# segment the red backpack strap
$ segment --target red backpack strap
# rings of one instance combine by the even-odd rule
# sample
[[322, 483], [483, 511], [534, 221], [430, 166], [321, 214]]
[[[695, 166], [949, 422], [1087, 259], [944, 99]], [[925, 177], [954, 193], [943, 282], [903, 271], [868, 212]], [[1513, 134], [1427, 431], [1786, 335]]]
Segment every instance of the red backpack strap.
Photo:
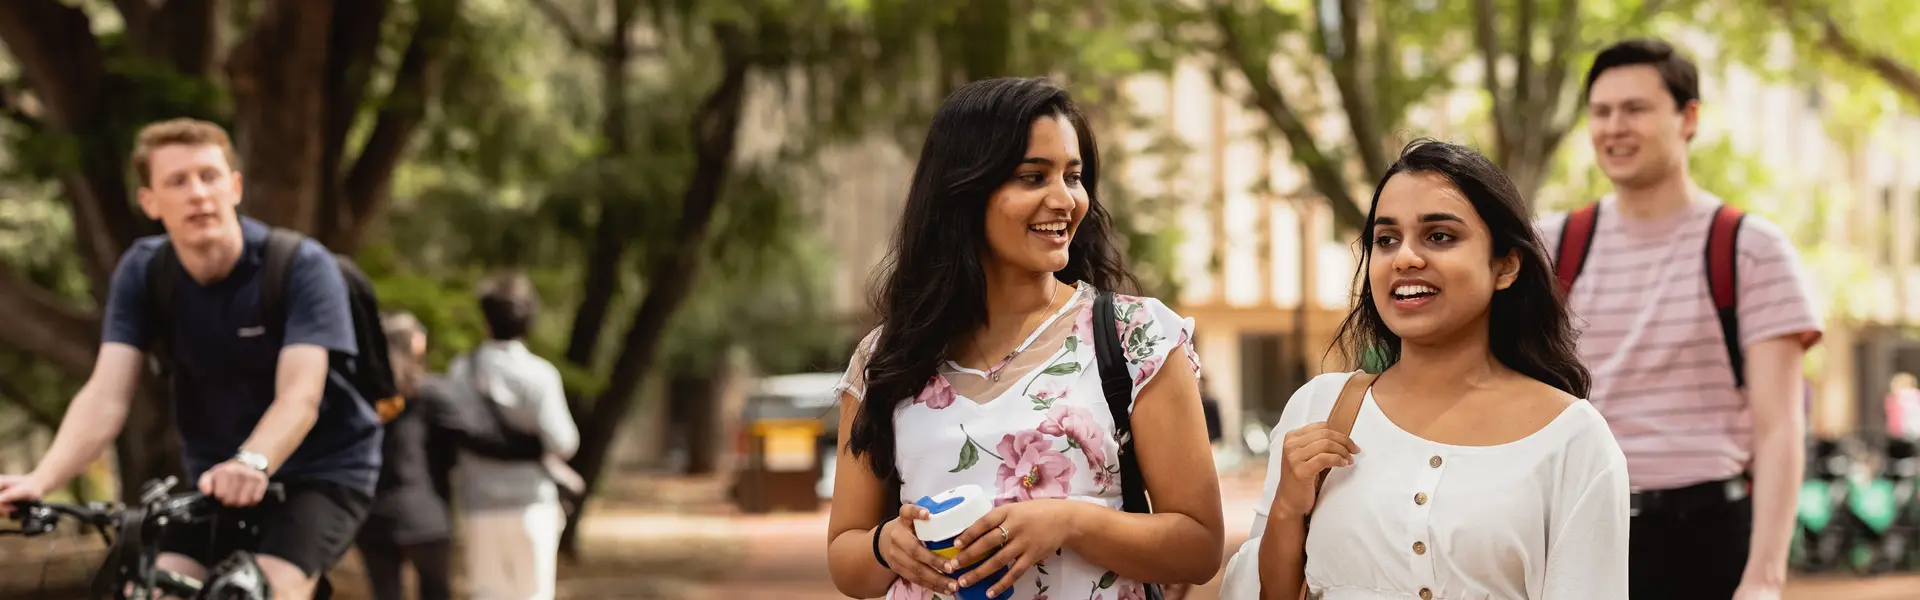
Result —
[[1555, 261], [1555, 272], [1563, 295], [1570, 294], [1575, 281], [1581, 272], [1592, 244], [1597, 225], [1598, 204], [1591, 204], [1568, 213], [1564, 220]]
[[1744, 388], [1744, 355], [1741, 343], [1737, 309], [1737, 241], [1740, 223], [1746, 215], [1740, 209], [1724, 204], [1715, 211], [1706, 245], [1705, 256], [1709, 288], [1715, 312], [1720, 322], [1724, 342], [1737, 387]]

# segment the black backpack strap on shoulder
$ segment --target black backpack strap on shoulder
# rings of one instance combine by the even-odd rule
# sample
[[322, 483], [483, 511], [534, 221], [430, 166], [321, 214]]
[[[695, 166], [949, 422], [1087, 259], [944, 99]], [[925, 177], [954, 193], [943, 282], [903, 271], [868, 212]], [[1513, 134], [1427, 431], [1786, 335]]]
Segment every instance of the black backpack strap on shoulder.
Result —
[[[1114, 307], [1114, 293], [1100, 289], [1091, 308], [1094, 351], [1102, 388], [1114, 423], [1114, 435], [1119, 444], [1118, 461], [1124, 512], [1147, 514], [1152, 512], [1144, 481], [1135, 455], [1130, 413], [1134, 398], [1132, 377], [1127, 368]], [[1163, 592], [1159, 585], [1145, 584], [1147, 600], [1162, 600]]]
[[168, 346], [168, 340], [172, 330], [171, 323], [174, 313], [175, 286], [181, 268], [169, 239], [163, 240], [149, 259], [146, 266], [145, 285], [147, 293], [146, 320], [148, 343], [147, 353], [164, 365]]
[[1715, 211], [1705, 249], [1706, 271], [1708, 278], [1708, 285], [1716, 315], [1718, 318], [1736, 387], [1744, 389], [1744, 353], [1741, 344], [1737, 307], [1738, 290], [1737, 259], [1738, 233], [1745, 214], [1737, 208], [1724, 204]]
[[1131, 435], [1130, 412], [1133, 399], [1133, 381], [1125, 363], [1124, 348], [1119, 338], [1114, 307], [1114, 295], [1106, 290], [1100, 290], [1094, 302], [1092, 318], [1095, 356], [1102, 386], [1114, 424], [1114, 435], [1120, 446], [1118, 463], [1120, 467], [1124, 508], [1127, 512], [1150, 513], [1150, 506], [1134, 452], [1133, 439]]
[[262, 263], [260, 295], [263, 324], [276, 340], [282, 337], [287, 317], [284, 288], [286, 274], [297, 255], [305, 236], [294, 230], [276, 227], [271, 230], [266, 241]]

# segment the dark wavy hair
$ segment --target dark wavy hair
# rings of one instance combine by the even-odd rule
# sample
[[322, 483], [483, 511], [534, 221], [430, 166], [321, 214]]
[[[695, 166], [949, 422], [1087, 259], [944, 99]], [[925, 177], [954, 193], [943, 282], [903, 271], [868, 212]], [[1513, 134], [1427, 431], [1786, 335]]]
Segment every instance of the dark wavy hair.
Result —
[[1085, 281], [1100, 289], [1132, 294], [1138, 288], [1113, 241], [1113, 223], [1097, 192], [1101, 165], [1091, 127], [1066, 91], [1044, 78], [999, 78], [973, 82], [952, 93], [936, 112], [922, 148], [889, 255], [882, 266], [872, 303], [879, 318], [880, 334], [866, 364], [866, 392], [846, 442], [852, 455], [865, 457], [876, 476], [895, 480], [893, 413], [898, 404], [918, 395], [956, 343], [985, 322], [987, 288], [982, 260], [986, 257], [985, 216], [989, 196], [1013, 176], [1028, 149], [1031, 124], [1044, 117], [1064, 118], [1075, 127], [1082, 158], [1082, 184], [1090, 204], [1070, 243], [1068, 265], [1054, 276], [1064, 282]]
[[1359, 292], [1353, 308], [1340, 325], [1336, 344], [1341, 345], [1354, 367], [1378, 374], [1399, 361], [1401, 339], [1390, 330], [1374, 305], [1369, 275], [1375, 216], [1382, 191], [1389, 180], [1401, 173], [1437, 173], [1445, 177], [1465, 195], [1491, 232], [1493, 256], [1517, 251], [1521, 266], [1514, 284], [1492, 295], [1489, 326], [1490, 347], [1495, 358], [1508, 367], [1582, 399], [1589, 394], [1592, 376], [1579, 357], [1569, 310], [1554, 274], [1546, 247], [1532, 221], [1521, 194], [1505, 173], [1483, 155], [1467, 147], [1423, 138], [1408, 144], [1377, 185], [1359, 241], [1363, 251], [1356, 277]]

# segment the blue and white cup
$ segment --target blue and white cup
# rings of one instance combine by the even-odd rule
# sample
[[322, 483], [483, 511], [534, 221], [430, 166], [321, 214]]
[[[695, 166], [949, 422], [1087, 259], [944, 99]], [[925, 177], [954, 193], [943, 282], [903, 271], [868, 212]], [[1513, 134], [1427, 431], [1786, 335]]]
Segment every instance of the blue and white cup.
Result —
[[[994, 508], [992, 497], [977, 485], [964, 485], [930, 496], [923, 497], [914, 503], [928, 510], [931, 516], [927, 519], [914, 522], [915, 533], [924, 546], [943, 559], [955, 559], [961, 551], [953, 545], [956, 538]], [[999, 597], [988, 597], [987, 592], [1003, 578], [1009, 568], [1004, 567], [969, 586], [959, 588], [958, 600], [994, 600], [1011, 596], [1011, 590], [1004, 591]], [[960, 566], [950, 575], [956, 578], [968, 573], [988, 557], [983, 557], [978, 561]]]

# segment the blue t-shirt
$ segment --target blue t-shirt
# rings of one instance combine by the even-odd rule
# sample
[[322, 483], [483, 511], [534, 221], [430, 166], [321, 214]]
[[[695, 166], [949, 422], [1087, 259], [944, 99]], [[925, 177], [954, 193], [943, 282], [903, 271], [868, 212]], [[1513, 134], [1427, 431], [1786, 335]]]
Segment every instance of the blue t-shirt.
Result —
[[[189, 485], [206, 470], [233, 457], [275, 399], [279, 350], [293, 344], [313, 344], [331, 350], [330, 366], [317, 419], [295, 452], [276, 470], [276, 481], [328, 481], [372, 494], [378, 478], [382, 431], [377, 414], [358, 395], [346, 373], [357, 350], [346, 284], [331, 253], [314, 240], [303, 240], [282, 281], [286, 318], [283, 339], [274, 339], [262, 320], [261, 280], [268, 226], [243, 217], [244, 252], [228, 277], [203, 287], [181, 268], [175, 271], [169, 354], [174, 368], [176, 413]], [[156, 335], [149, 324], [146, 281], [149, 261], [165, 241], [164, 235], [138, 239], [123, 256], [113, 276], [104, 322], [103, 340], [148, 350]]]

